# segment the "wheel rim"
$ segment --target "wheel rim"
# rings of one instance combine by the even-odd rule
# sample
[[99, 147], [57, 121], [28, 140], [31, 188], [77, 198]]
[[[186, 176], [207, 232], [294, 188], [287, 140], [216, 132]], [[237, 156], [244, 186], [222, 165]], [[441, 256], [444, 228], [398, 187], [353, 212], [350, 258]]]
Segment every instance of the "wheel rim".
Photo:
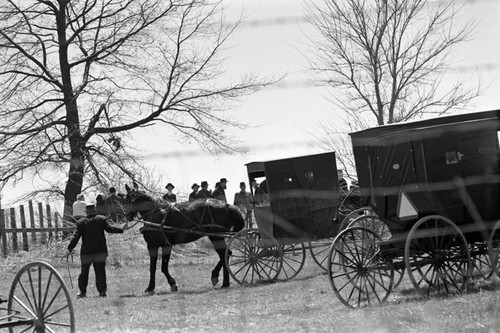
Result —
[[442, 216], [433, 215], [422, 218], [412, 227], [405, 244], [405, 262], [409, 277], [418, 293], [423, 296], [434, 296], [467, 291], [468, 281], [471, 274], [471, 259], [466, 239], [458, 227], [450, 220]]
[[[70, 296], [64, 281], [58, 272], [49, 264], [42, 262], [32, 262], [22, 267], [15, 277], [10, 290], [8, 305], [9, 313], [17, 313], [17, 315], [8, 319], [12, 321], [21, 320], [31, 320], [32, 323], [30, 327], [18, 327], [22, 331], [30, 330], [34, 332], [57, 331], [75, 332], [75, 328], [74, 311]], [[10, 332], [15, 332], [14, 328], [9, 328]]]
[[364, 215], [356, 218], [349, 223], [348, 227], [364, 227], [369, 229], [376, 233], [384, 241], [390, 239], [392, 235], [388, 227], [378, 216], [374, 215]]
[[282, 266], [279, 275], [279, 279], [287, 280], [295, 277], [301, 270], [305, 262], [306, 252], [303, 242], [297, 244], [285, 245], [282, 246]]
[[257, 229], [246, 229], [239, 232], [230, 239], [227, 245], [226, 254], [226, 260], [227, 267], [232, 278], [239, 284], [252, 284], [262, 282], [272, 282], [276, 280], [282, 267], [282, 254], [281, 247], [273, 237], [265, 234]]
[[371, 207], [367, 206], [365, 207], [359, 208], [354, 210], [347, 215], [345, 216], [340, 225], [339, 230], [340, 231], [341, 231], [347, 228], [347, 227], [352, 221], [361, 216], [370, 215], [376, 215], [376, 214]]
[[469, 245], [469, 249], [471, 258], [472, 270], [471, 277], [474, 279], [480, 278], [485, 279], [491, 276], [493, 270], [492, 265], [490, 259], [489, 251], [489, 247], [487, 242], [477, 242]]
[[363, 227], [353, 227], [342, 231], [335, 239], [331, 246], [329, 255], [328, 266], [328, 276], [333, 290], [339, 300], [347, 307], [357, 308], [372, 304], [379, 304], [385, 301], [391, 292], [394, 276], [393, 265], [387, 262], [380, 257], [380, 250], [379, 245], [381, 238], [373, 231]]
[[317, 241], [313, 241], [309, 242], [309, 250], [312, 257], [316, 264], [322, 268], [323, 270], [327, 271], [329, 251], [330, 251], [330, 247], [335, 238], [328, 238], [328, 239]]

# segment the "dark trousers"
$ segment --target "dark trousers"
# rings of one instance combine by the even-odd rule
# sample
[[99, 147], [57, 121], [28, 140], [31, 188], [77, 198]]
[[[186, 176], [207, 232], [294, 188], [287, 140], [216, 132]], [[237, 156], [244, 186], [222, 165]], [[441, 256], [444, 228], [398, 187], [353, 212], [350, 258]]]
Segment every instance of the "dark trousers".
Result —
[[78, 278], [78, 283], [79, 289], [82, 294], [86, 294], [89, 276], [90, 266], [93, 264], [96, 281], [96, 287], [99, 293], [105, 293], [107, 290], [106, 277], [106, 273], [105, 269], [106, 261], [101, 261], [99, 262], [82, 262], [81, 272]]

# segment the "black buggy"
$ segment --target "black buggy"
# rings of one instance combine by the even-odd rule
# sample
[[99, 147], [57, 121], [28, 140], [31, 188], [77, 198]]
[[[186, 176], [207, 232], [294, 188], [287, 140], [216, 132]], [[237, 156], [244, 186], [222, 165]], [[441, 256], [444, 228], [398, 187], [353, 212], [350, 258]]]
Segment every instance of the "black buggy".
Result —
[[[307, 250], [319, 266], [326, 270], [329, 249], [334, 237], [343, 225], [360, 215], [364, 215], [369, 208], [353, 211], [360, 206], [353, 207], [352, 204], [357, 202], [353, 193], [341, 193], [338, 182], [335, 154], [334, 152], [261, 162], [251, 162], [246, 165], [250, 184], [255, 180], [260, 186], [256, 188], [251, 188], [254, 205], [253, 212], [258, 228], [241, 230], [228, 241], [227, 265], [232, 278], [239, 283], [254, 283], [262, 281], [273, 281], [277, 279], [291, 279], [299, 273], [304, 264]], [[351, 202], [350, 207], [345, 207], [344, 202]]]
[[366, 215], [350, 225], [336, 237], [331, 247], [327, 265], [331, 284], [336, 295], [345, 306], [356, 307], [385, 301], [393, 288], [397, 286], [406, 272], [418, 293], [425, 296], [440, 295], [466, 291], [472, 278], [487, 277], [498, 271], [498, 255], [500, 240], [500, 208], [498, 203], [500, 187], [499, 146], [500, 110], [450, 116], [427, 120], [383, 126], [362, 131], [351, 134], [353, 149], [363, 204], [370, 206], [377, 215]]

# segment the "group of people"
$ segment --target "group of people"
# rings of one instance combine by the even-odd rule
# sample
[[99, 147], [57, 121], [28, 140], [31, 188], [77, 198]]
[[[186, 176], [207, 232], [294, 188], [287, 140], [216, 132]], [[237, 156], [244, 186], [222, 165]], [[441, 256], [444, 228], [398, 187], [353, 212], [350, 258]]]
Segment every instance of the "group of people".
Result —
[[[123, 219], [124, 215], [124, 211], [123, 207], [125, 194], [118, 193], [114, 187], [109, 187], [109, 195], [105, 198], [103, 194], [98, 194], [95, 201], [96, 203], [95, 208], [98, 214], [105, 215], [114, 221], [117, 222]], [[76, 196], [76, 201], [72, 204], [73, 217], [75, 221], [88, 215], [86, 211], [87, 203], [86, 203], [84, 194], [81, 193]]]
[[[221, 178], [219, 182], [217, 182], [213, 191], [209, 190], [209, 185], [207, 181], [202, 181], [201, 186], [195, 183], [191, 186], [192, 191], [189, 195], [189, 201], [193, 201], [198, 199], [211, 198], [217, 199], [227, 203], [227, 200], [225, 192], [227, 188], [227, 178]], [[162, 197], [163, 200], [173, 203], [177, 202], [177, 198], [173, 191], [175, 187], [172, 183], [168, 183], [165, 187], [167, 191]]]

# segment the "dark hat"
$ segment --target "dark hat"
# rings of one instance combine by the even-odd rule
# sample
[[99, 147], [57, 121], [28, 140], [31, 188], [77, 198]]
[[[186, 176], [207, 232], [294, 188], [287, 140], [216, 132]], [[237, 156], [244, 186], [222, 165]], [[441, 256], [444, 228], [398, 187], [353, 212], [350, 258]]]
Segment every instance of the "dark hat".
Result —
[[227, 182], [227, 179], [225, 178], [221, 178], [220, 181], [220, 183], [225, 182]]
[[246, 186], [245, 182], [240, 182], [240, 186]]
[[115, 187], [110, 187], [109, 190], [110, 193], [115, 193], [116, 191]]
[[200, 186], [196, 183], [194, 183], [191, 187], [191, 189], [195, 189], [193, 188], [197, 187], [199, 188]]
[[202, 181], [201, 183], [201, 187], [208, 186], [208, 182], [206, 181]]
[[87, 205], [86, 208], [86, 215], [89, 216], [95, 216], [97, 213], [95, 205]]
[[165, 187], [167, 190], [169, 186], [170, 187], [173, 189], [176, 187], [171, 183], [168, 183]]

